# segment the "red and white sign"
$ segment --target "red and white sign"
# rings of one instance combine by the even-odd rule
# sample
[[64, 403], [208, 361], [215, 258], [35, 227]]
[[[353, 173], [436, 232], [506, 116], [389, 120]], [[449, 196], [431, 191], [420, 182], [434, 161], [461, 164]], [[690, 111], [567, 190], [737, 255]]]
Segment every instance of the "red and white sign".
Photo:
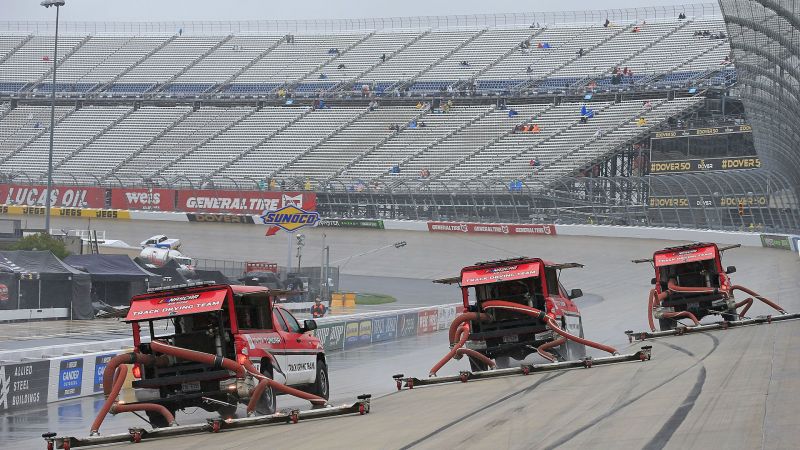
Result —
[[438, 330], [438, 326], [438, 309], [432, 309], [418, 312], [418, 328], [417, 333], [419, 334], [430, 333]]
[[287, 206], [295, 206], [307, 211], [316, 211], [316, 197], [315, 193], [294, 192], [227, 191], [223, 190], [179, 190], [178, 195], [178, 201], [177, 210], [187, 212], [200, 212], [242, 214], [263, 214], [270, 211], [274, 211]]
[[111, 190], [111, 209], [130, 210], [172, 211], [174, 211], [174, 205], [175, 191], [170, 189], [126, 188], [115, 188]]
[[[105, 208], [105, 200], [104, 189], [96, 187], [54, 186], [50, 195], [52, 207], [87, 208]], [[0, 189], [0, 200], [7, 205], [36, 206], [46, 206], [46, 185], [27, 185], [1, 184]]]
[[527, 235], [556, 235], [556, 229], [555, 225], [549, 224], [492, 224], [476, 223], [454, 222], [439, 222], [429, 221], [427, 223], [429, 232], [458, 232], [465, 233]]
[[507, 266], [495, 267], [462, 272], [462, 278], [461, 285], [466, 287], [477, 285], [535, 277], [539, 276], [541, 268], [541, 263], [536, 262], [532, 263], [524, 263]]
[[125, 321], [137, 321], [157, 319], [208, 312], [222, 309], [225, 300], [228, 292], [228, 288], [205, 291], [183, 293], [144, 299], [133, 299]]
[[716, 257], [716, 250], [714, 246], [708, 246], [691, 249], [657, 254], [654, 257], [654, 262], [656, 267], [666, 266], [704, 260], [715, 259]]

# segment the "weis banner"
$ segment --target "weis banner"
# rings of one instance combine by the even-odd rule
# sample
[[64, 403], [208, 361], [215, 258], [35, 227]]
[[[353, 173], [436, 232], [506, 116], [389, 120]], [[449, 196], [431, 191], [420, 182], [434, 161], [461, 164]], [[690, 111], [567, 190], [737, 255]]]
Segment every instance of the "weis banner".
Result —
[[439, 222], [430, 221], [426, 223], [430, 232], [454, 232], [478, 234], [500, 234], [523, 235], [545, 235], [556, 236], [556, 229], [555, 225], [549, 224], [492, 224], [476, 223], [454, 222]]
[[171, 211], [174, 210], [175, 191], [170, 189], [125, 188], [115, 188], [111, 190], [111, 209], [132, 210]]
[[287, 206], [294, 206], [307, 211], [316, 211], [316, 197], [315, 193], [295, 192], [279, 192], [208, 190], [180, 190], [177, 195], [178, 201], [177, 210], [188, 212], [224, 213], [233, 214], [263, 214], [270, 211], [274, 211]]
[[[104, 189], [95, 187], [54, 186], [50, 195], [52, 207], [85, 208], [105, 208], [105, 202]], [[0, 184], [0, 198], [5, 205], [36, 206], [46, 206], [46, 186], [40, 185], [26, 185]]]

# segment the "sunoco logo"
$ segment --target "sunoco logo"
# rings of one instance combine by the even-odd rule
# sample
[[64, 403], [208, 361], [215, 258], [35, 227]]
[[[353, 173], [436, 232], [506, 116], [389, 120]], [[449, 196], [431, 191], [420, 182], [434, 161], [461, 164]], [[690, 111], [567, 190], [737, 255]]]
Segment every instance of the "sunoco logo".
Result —
[[183, 302], [196, 299], [199, 298], [199, 294], [194, 294], [192, 295], [187, 295], [175, 297], [167, 298], [160, 301], [159, 303], [168, 303], [166, 304], [174, 303]]
[[308, 211], [304, 210], [295, 206], [287, 206], [278, 210], [264, 214], [261, 218], [264, 224], [277, 226], [285, 230], [290, 232], [305, 226], [314, 226], [320, 219], [318, 212]]

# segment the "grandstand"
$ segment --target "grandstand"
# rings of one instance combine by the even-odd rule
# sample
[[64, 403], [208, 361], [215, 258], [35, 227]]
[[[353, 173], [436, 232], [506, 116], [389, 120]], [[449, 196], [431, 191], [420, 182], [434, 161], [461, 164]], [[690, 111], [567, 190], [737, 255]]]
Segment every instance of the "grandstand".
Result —
[[[59, 40], [54, 176], [58, 183], [251, 187], [268, 180], [319, 190], [391, 188], [449, 190], [485, 179], [521, 183], [541, 196], [570, 177], [588, 174], [622, 154], [630, 168], [631, 148], [671, 122], [694, 116], [737, 82], [726, 27], [717, 7], [689, 8], [686, 19], [677, 19], [677, 12], [635, 10], [564, 16], [524, 16], [514, 23], [478, 18], [466, 24], [429, 19], [396, 25], [392, 19], [333, 31], [272, 29], [240, 32], [213, 27], [211, 33], [157, 28], [143, 32], [104, 33], [74, 24]], [[52, 36], [1, 23], [0, 49], [0, 171], [8, 178], [42, 182], [47, 162]], [[632, 176], [630, 170], [609, 175]]]

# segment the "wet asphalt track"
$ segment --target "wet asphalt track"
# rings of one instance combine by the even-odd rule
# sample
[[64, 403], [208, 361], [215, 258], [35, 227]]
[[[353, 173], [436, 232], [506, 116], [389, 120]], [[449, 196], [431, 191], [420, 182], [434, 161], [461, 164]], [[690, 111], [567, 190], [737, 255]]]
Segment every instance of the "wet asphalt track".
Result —
[[[141, 444], [136, 448], [239, 448], [298, 445], [321, 448], [533, 448], [796, 448], [800, 432], [794, 423], [800, 415], [800, 360], [800, 321], [662, 339], [654, 343], [654, 360], [552, 374], [517, 377], [433, 387], [393, 393], [392, 373], [422, 376], [447, 348], [447, 336], [441, 333], [330, 355], [334, 403], [341, 403], [365, 392], [387, 396], [374, 400], [372, 413], [364, 417], [345, 417], [210, 435], [191, 436]], [[429, 296], [417, 280], [455, 275], [461, 266], [477, 261], [524, 254], [565, 262], [583, 262], [587, 268], [563, 271], [563, 280], [568, 289], [576, 287], [598, 295], [580, 301], [586, 336], [622, 348], [628, 346], [624, 329], [643, 330], [646, 325], [645, 306], [652, 270], [648, 264], [632, 265], [629, 260], [649, 256], [654, 249], [676, 242], [632, 239], [491, 236], [478, 238], [455, 234], [432, 234], [415, 232], [324, 229], [335, 260], [404, 239], [409, 245], [352, 259], [341, 271], [346, 277], [369, 284], [369, 290], [385, 285], [388, 290], [401, 290], [404, 284], [415, 294], [403, 296], [398, 305], [435, 304], [448, 297], [441, 288]], [[98, 222], [109, 236], [133, 243], [158, 232], [181, 237], [187, 254], [222, 259], [285, 260], [286, 239], [264, 238], [261, 227], [199, 224]], [[724, 264], [737, 266], [734, 282], [756, 289], [793, 312], [800, 311], [800, 259], [786, 251], [744, 247], [726, 252]], [[0, 447], [26, 448], [39, 445], [43, 426], [65, 433], [85, 434], [95, 412], [92, 399], [50, 405], [47, 410], [1, 418]], [[303, 260], [314, 266], [322, 230], [308, 230]], [[142, 420], [123, 415], [107, 419], [104, 432], [122, 431]], [[202, 420], [200, 411], [191, 416], [178, 414], [180, 424]], [[285, 397], [278, 397], [279, 408], [302, 405]], [[463, 362], [449, 364], [440, 374], [455, 373]], [[768, 313], [760, 304], [750, 311], [752, 315]], [[76, 228], [81, 225], [73, 220], [58, 226]], [[452, 287], [452, 301], [459, 297]]]

